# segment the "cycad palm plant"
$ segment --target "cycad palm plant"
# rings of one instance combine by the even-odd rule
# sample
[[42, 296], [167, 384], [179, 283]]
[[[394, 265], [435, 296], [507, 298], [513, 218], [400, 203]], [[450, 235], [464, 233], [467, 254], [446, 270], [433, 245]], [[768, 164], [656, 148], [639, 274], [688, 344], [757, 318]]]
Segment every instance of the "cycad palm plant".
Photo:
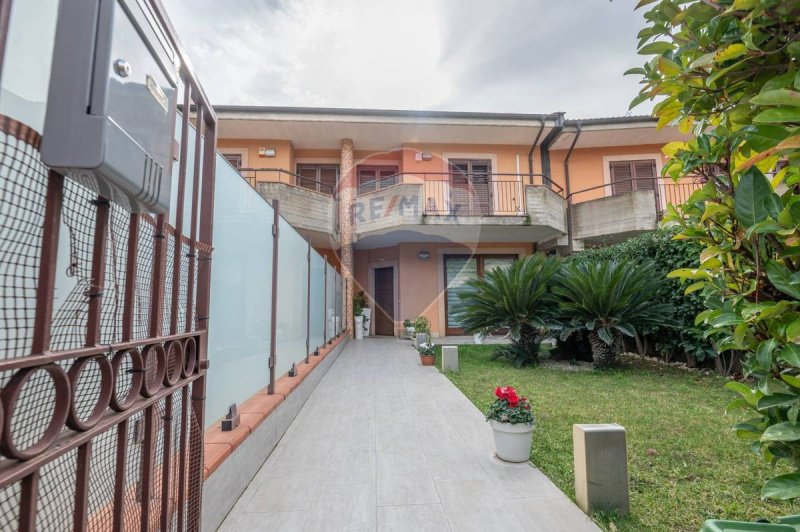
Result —
[[507, 356], [518, 366], [538, 362], [538, 353], [542, 338], [541, 331], [552, 323], [558, 304], [549, 291], [550, 282], [559, 269], [561, 261], [556, 257], [546, 257], [540, 253], [520, 259], [506, 268], [497, 268], [486, 273], [483, 278], [469, 281], [465, 291], [459, 294], [460, 301], [454, 313], [467, 333], [498, 331], [507, 328], [512, 342], [510, 346], [497, 346], [495, 356]]
[[657, 302], [655, 296], [665, 281], [650, 262], [636, 263], [632, 262], [603, 261], [588, 263], [574, 261], [564, 264], [553, 288], [553, 293], [559, 298], [560, 316], [565, 325], [561, 335], [564, 339], [577, 330], [585, 329], [588, 333], [595, 369], [607, 369], [615, 364], [623, 334], [634, 338], [638, 328], [649, 325], [675, 326], [672, 306]]

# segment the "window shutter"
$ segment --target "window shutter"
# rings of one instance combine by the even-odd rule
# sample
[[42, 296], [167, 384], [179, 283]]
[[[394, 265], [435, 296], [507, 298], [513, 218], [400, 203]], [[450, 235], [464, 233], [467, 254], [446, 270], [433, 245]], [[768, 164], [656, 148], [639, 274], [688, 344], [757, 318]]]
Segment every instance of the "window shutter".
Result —
[[484, 162], [476, 161], [472, 163], [472, 180], [473, 202], [472, 214], [481, 215], [490, 215], [490, 187], [489, 183], [490, 177], [490, 165], [488, 161]]
[[655, 165], [653, 160], [641, 160], [633, 162], [634, 170], [634, 174], [636, 179], [635, 183], [635, 190], [654, 190], [655, 186]]
[[336, 188], [338, 180], [338, 168], [334, 167], [322, 167], [320, 170], [320, 175], [319, 180], [321, 184], [318, 190], [323, 193], [331, 195], [333, 194]]
[[616, 195], [632, 191], [632, 170], [630, 162], [626, 161], [615, 161], [610, 163], [610, 169], [612, 185], [612, 194]]
[[234, 154], [228, 153], [230, 154], [222, 154], [223, 158], [225, 158], [236, 170], [240, 170], [242, 167], [242, 154]]
[[380, 169], [379, 174], [379, 188], [383, 188], [397, 184], [398, 180], [398, 171], [397, 167], [388, 167]]
[[358, 189], [357, 193], [360, 195], [376, 190], [376, 173], [374, 169], [370, 168], [359, 168], [358, 177]]
[[297, 183], [298, 186], [312, 190], [317, 190], [317, 186], [316, 182], [317, 178], [317, 168], [309, 166], [310, 167], [302, 167], [298, 168], [298, 172]]

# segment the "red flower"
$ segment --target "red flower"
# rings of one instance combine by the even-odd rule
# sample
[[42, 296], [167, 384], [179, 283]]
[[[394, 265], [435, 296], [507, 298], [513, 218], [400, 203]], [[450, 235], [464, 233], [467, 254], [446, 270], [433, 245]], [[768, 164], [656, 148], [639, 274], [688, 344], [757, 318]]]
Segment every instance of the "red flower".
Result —
[[515, 392], [512, 390], [508, 395], [506, 398], [510, 407], [517, 407], [519, 403], [519, 399]]

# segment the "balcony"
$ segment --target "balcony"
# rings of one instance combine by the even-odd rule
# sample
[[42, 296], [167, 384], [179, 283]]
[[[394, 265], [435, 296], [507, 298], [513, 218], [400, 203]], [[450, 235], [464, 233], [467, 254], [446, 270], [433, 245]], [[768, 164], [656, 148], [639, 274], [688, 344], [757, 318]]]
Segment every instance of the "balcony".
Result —
[[608, 244], [621, 241], [641, 233], [654, 230], [657, 226], [668, 204], [678, 205], [685, 202], [693, 192], [702, 186], [702, 182], [691, 178], [686, 178], [676, 183], [669, 179], [661, 178], [634, 178], [588, 188], [570, 194], [567, 198], [571, 206], [573, 239], [589, 246]]
[[566, 232], [565, 202], [560, 187], [554, 183], [544, 182], [542, 177], [523, 174], [449, 173], [422, 173], [418, 174], [399, 174], [379, 180], [369, 191], [358, 195], [354, 207], [354, 218], [357, 237], [361, 247], [389, 245], [403, 241], [503, 242], [520, 240], [535, 241], [553, 238]]
[[255, 169], [243, 168], [238, 171], [252, 187], [253, 186], [264, 199], [271, 203], [274, 198], [280, 201], [281, 215], [305, 237], [315, 245], [323, 247], [334, 247], [338, 238], [338, 201], [335, 187], [331, 184], [318, 181], [281, 169]]

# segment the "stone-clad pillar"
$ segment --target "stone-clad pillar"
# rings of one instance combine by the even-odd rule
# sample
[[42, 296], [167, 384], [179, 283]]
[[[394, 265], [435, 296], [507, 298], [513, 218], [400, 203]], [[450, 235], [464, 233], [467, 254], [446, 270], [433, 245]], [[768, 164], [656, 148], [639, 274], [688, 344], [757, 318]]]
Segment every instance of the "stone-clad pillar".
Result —
[[354, 147], [352, 139], [341, 139], [340, 174], [338, 190], [339, 198], [340, 240], [340, 255], [344, 287], [343, 296], [345, 329], [352, 332], [353, 322], [353, 245], [354, 223], [352, 214], [355, 195]]

